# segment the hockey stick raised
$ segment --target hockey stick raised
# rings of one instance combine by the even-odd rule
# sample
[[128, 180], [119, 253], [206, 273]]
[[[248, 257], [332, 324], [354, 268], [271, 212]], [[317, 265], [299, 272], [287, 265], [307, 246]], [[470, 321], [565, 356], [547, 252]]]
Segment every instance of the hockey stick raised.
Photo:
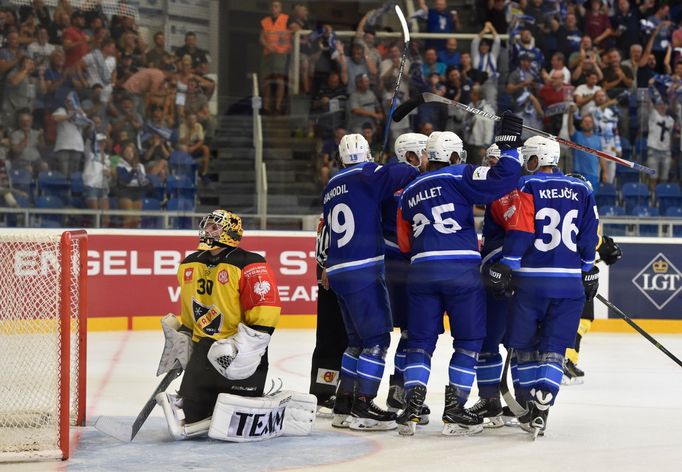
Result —
[[182, 373], [183, 369], [178, 367], [172, 369], [166, 374], [157, 387], [132, 424], [125, 424], [112, 417], [99, 417], [95, 424], [96, 429], [123, 442], [131, 442], [137, 434], [157, 403], [155, 399], [157, 394], [165, 391], [172, 382]]
[[[650, 175], [656, 175], [655, 170], [635, 162], [629, 161], [613, 155], [578, 144], [535, 128], [523, 125], [523, 128], [533, 133], [555, 141], [560, 144], [594, 155], [600, 158], [612, 161], [616, 163]], [[395, 115], [396, 119], [404, 116], [412, 110], [407, 105], [413, 108], [423, 103], [441, 103], [455, 107], [467, 112], [495, 121], [502, 119], [493, 113], [489, 113], [453, 100], [448, 99], [425, 91], [422, 95], [423, 101], [416, 100], [405, 103], [405, 108], [399, 109]]]
[[617, 307], [600, 294], [596, 294], [596, 298], [604, 304], [615, 313], [618, 315], [634, 329], [665, 354], [680, 366], [682, 367], [682, 361], [674, 355], [638, 325], [629, 317]]
[[514, 349], [509, 347], [502, 374], [500, 385], [500, 392], [510, 410], [517, 418], [522, 416], [526, 413], [526, 409], [521, 405], [517, 401], [513, 394], [510, 391], [508, 384], [508, 373], [512, 357], [514, 354]]
[[390, 126], [392, 118], [397, 106], [399, 89], [402, 79], [403, 71], [409, 47], [410, 37], [408, 26], [406, 20], [402, 11], [398, 5], [395, 5], [395, 10], [402, 27], [404, 40], [404, 46], [399, 66], [398, 74], [393, 94], [384, 132], [383, 154], [387, 153], [388, 149], [388, 144], [390, 133]]

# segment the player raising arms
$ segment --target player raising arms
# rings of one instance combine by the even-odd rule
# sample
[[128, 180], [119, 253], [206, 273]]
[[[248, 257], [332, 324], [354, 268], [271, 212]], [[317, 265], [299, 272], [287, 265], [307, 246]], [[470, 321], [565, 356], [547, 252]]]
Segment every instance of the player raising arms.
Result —
[[406, 408], [398, 419], [401, 434], [413, 435], [419, 421], [431, 367], [431, 359], [439, 334], [443, 331], [442, 318], [444, 311], [449, 315], [454, 351], [449, 366], [449, 383], [446, 387], [443, 435], [473, 434], [482, 430], [481, 420], [464, 409], [474, 378], [477, 359], [485, 333], [485, 296], [479, 270], [481, 260], [475, 228], [472, 205], [490, 203], [514, 188], [520, 175], [521, 160], [515, 148], [521, 143], [522, 119], [505, 111], [497, 139], [502, 152], [500, 162], [494, 167], [479, 167], [464, 164], [466, 157], [461, 139], [453, 132], [433, 132], [427, 141], [428, 171], [405, 189], [401, 198], [397, 218], [399, 244], [402, 251], [410, 253], [411, 261], [408, 282], [409, 307], [408, 316], [407, 365], [405, 372]]
[[390, 343], [390, 336], [393, 326], [384, 275], [384, 244], [381, 223], [381, 203], [416, 177], [418, 173], [416, 169], [403, 163], [383, 167], [372, 162], [368, 143], [361, 134], [349, 134], [340, 139], [339, 150], [343, 169], [331, 179], [324, 191], [324, 226], [329, 235], [325, 275], [333, 291], [337, 294], [348, 338], [348, 347], [342, 357], [340, 380], [334, 408], [333, 426], [364, 430], [378, 430], [395, 429], [395, 414], [378, 408], [374, 402], [384, 371], [386, 353]]
[[535, 135], [527, 140], [522, 148], [526, 169], [534, 174], [520, 178], [517, 197], [507, 202], [508, 230], [504, 243], [501, 261], [491, 265], [488, 270], [491, 289], [499, 295], [510, 294], [513, 286], [514, 295], [511, 307], [511, 318], [507, 326], [507, 347], [516, 349], [518, 364], [519, 385], [515, 395], [527, 405], [527, 413], [519, 419], [521, 426], [536, 436], [545, 432], [548, 410], [555, 402], [561, 384], [565, 349], [573, 345], [584, 303], [596, 294], [598, 283], [598, 269], [594, 266], [595, 254], [598, 238], [598, 216], [592, 192], [583, 181], [564, 175], [555, 168], [559, 160], [559, 143]]
[[[282, 407], [292, 401], [292, 396], [312, 397], [305, 394], [286, 393], [284, 397], [275, 396], [262, 398], [268, 369], [267, 347], [280, 315], [280, 301], [274, 276], [271, 269], [261, 255], [238, 248], [243, 232], [241, 217], [219, 208], [201, 220], [199, 250], [187, 256], [178, 268], [178, 282], [180, 286], [181, 312], [180, 321], [170, 314], [162, 322], [166, 339], [158, 374], [165, 373], [178, 363], [186, 369], [178, 394], [159, 393], [156, 398], [166, 417], [171, 436], [176, 440], [209, 434], [212, 438], [238, 442], [267, 439], [282, 434], [287, 422], [302, 418], [292, 413], [285, 415]], [[260, 428], [254, 417], [257, 412], [266, 416], [272, 413], [277, 419], [271, 428]], [[302, 427], [309, 432], [314, 416], [315, 402], [313, 397], [311, 409]], [[233, 414], [238, 416], [238, 427], [227, 429]]]

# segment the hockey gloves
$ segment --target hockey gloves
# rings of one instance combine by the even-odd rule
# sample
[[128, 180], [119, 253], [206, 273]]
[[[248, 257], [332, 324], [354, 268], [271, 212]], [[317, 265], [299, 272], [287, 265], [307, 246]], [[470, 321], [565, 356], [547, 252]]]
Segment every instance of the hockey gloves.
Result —
[[622, 251], [615, 241], [611, 237], [604, 235], [602, 239], [601, 245], [599, 246], [598, 251], [600, 258], [606, 265], [611, 265], [618, 261], [618, 260], [622, 258]]
[[510, 149], [514, 149], [520, 147], [523, 143], [521, 139], [521, 135], [523, 130], [523, 119], [514, 115], [508, 110], [502, 114], [501, 119], [498, 125], [498, 130], [495, 138], [495, 142], [502, 151]]
[[598, 267], [594, 266], [591, 270], [587, 272], [582, 272], [582, 277], [586, 298], [586, 302], [592, 301], [597, 294], [599, 283], [599, 271]]
[[498, 262], [488, 266], [485, 276], [486, 287], [490, 290], [495, 297], [500, 299], [510, 297], [513, 295], [512, 280], [512, 269], [505, 264]]

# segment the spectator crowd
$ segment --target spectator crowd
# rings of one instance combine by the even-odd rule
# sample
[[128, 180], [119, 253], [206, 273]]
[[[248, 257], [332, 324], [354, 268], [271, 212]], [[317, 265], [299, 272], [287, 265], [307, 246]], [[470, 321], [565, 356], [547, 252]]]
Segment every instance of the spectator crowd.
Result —
[[[116, 14], [104, 14], [101, 1], [78, 2], [78, 9], [67, 0], [59, 0], [55, 8], [46, 6], [42, 0], [16, 2], [0, 1], [0, 193], [6, 206], [14, 207], [38, 204], [41, 183], [49, 178], [71, 183], [79, 182], [79, 190], [50, 196], [53, 203], [93, 209], [109, 208], [110, 201], [121, 209], [141, 209], [144, 198], [156, 195], [154, 187], [163, 186], [174, 171], [173, 162], [192, 163], [185, 177], [194, 185], [196, 178], [206, 178], [210, 154], [208, 146], [216, 126], [207, 106], [216, 88], [208, 73], [210, 57], [198, 47], [196, 34], [187, 32], [182, 46], [170, 51], [163, 32], [155, 32], [149, 45], [137, 27], [135, 11], [123, 1], [118, 2]], [[125, 217], [121, 223], [126, 227], [137, 227], [140, 219]], [[13, 178], [23, 181], [31, 178], [31, 186], [13, 185]]]
[[[644, 182], [653, 188], [656, 183], [679, 179], [682, 174], [680, 155], [680, 129], [682, 93], [682, 3], [663, 0], [492, 0], [478, 2], [478, 18], [460, 15], [443, 0], [406, 0], [414, 4], [409, 22], [425, 33], [473, 33], [474, 40], [412, 38], [397, 98], [402, 103], [425, 90], [493, 113], [509, 109], [523, 117], [526, 124], [612, 154], [640, 162], [657, 170], [657, 177]], [[334, 26], [346, 30], [351, 28], [311, 19], [305, 3], [295, 3], [287, 14], [281, 1], [274, 1], [270, 16], [263, 19], [261, 41], [264, 47], [265, 113], [283, 113], [286, 76], [294, 67], [300, 68], [300, 90], [311, 97], [311, 132], [321, 142], [320, 182], [323, 186], [338, 167], [334, 146], [346, 132], [359, 132], [372, 137], [372, 147], [381, 151], [388, 111], [398, 75], [403, 46], [402, 39], [377, 37], [378, 32], [392, 30], [383, 24], [395, 24], [391, 1], [359, 18], [353, 38], [337, 37]], [[469, 162], [480, 162], [486, 147], [493, 141], [493, 127], [486, 119], [439, 104], [424, 104], [404, 121], [390, 124], [389, 144], [401, 133], [409, 131], [453, 130], [461, 136], [468, 148]], [[598, 182], [613, 183], [616, 176], [615, 164], [584, 153], [563, 149], [563, 170], [583, 173], [597, 189]], [[301, 36], [299, 64], [286, 64], [292, 57], [293, 34], [300, 29], [313, 31]]]

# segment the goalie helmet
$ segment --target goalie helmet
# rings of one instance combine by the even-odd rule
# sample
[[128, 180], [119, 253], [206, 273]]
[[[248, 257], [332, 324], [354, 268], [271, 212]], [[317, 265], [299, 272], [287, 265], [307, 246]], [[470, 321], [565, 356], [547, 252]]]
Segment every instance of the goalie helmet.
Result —
[[339, 144], [339, 152], [343, 165], [352, 165], [372, 160], [368, 143], [364, 136], [356, 133], [357, 134], [348, 134], [342, 137]]
[[459, 163], [466, 163], [466, 152], [463, 148], [463, 143], [460, 137], [453, 132], [446, 131], [444, 132], [432, 132], [427, 141], [427, 154], [429, 162], [440, 162], [450, 164], [452, 152], [456, 152], [459, 156]]
[[491, 157], [499, 160], [501, 156], [501, 152], [497, 144], [493, 143], [486, 150], [485, 157], [483, 163], [483, 165], [487, 166], [491, 165], [490, 161]]
[[[527, 139], [521, 148], [521, 152], [523, 156], [526, 169], [530, 172], [536, 172], [540, 167], [549, 166], [558, 166], [560, 155], [560, 147], [557, 142], [541, 136], [534, 136]], [[538, 161], [537, 166], [533, 169], [528, 168], [528, 162], [532, 156], [537, 156]]]
[[[220, 247], [238, 247], [243, 234], [242, 220], [239, 216], [229, 211], [222, 209], [217, 209], [202, 219], [200, 223], [199, 239], [200, 238], [199, 250], [208, 250]], [[215, 229], [211, 226], [215, 224]]]
[[397, 138], [395, 142], [394, 147], [397, 158], [400, 162], [407, 163], [418, 169], [419, 165], [415, 166], [407, 162], [407, 152], [414, 152], [419, 160], [421, 161], [422, 153], [426, 151], [426, 145], [428, 138], [426, 135], [418, 133], [404, 133]]

